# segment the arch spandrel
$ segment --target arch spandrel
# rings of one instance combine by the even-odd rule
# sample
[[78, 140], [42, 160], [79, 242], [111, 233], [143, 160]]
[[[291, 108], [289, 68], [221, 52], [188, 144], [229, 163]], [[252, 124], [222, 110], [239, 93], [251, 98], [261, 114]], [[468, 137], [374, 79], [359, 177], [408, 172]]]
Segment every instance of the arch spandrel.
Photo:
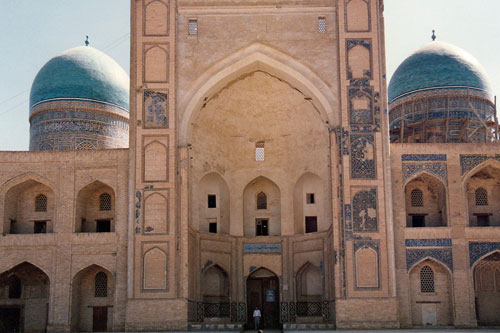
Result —
[[240, 77], [258, 71], [263, 71], [287, 83], [304, 94], [305, 98], [312, 103], [323, 123], [330, 126], [340, 125], [340, 114], [334, 111], [334, 106], [338, 103], [330, 88], [310, 69], [293, 58], [281, 52], [270, 47], [255, 43], [240, 50], [216, 63], [201, 75], [193, 84], [180, 103], [179, 113], [181, 116], [179, 136], [179, 146], [185, 146], [189, 143], [191, 132], [191, 127], [199, 111], [209, 99], [226, 86]]

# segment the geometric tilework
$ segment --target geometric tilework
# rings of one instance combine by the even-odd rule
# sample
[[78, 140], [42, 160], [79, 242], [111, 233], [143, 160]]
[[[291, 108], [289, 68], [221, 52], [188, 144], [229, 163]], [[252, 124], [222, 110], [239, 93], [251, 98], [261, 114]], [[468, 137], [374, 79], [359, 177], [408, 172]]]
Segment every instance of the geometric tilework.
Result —
[[376, 188], [370, 188], [372, 189], [358, 191], [353, 197], [352, 202], [353, 228], [354, 231], [377, 231], [377, 192]]
[[168, 127], [168, 95], [164, 93], [157, 92], [151, 91], [144, 91], [144, 128], [163, 128]]
[[434, 259], [444, 264], [452, 271], [453, 271], [452, 251], [451, 248], [447, 248], [443, 249], [406, 249], [406, 258], [407, 272], [418, 262], [422, 259], [429, 257]]
[[447, 158], [446, 154], [402, 154], [401, 159], [403, 161], [445, 161], [448, 159]]
[[375, 155], [374, 138], [373, 134], [369, 134], [365, 135], [351, 135], [351, 177], [358, 179], [373, 179], [376, 177], [375, 164]]
[[446, 164], [442, 163], [417, 164], [402, 163], [403, 178], [403, 182], [410, 178], [414, 175], [420, 173], [421, 171], [425, 171], [431, 174], [435, 175], [442, 180], [447, 184], [448, 183], [447, 178], [447, 169]]
[[500, 161], [500, 155], [460, 155], [461, 175], [463, 175], [474, 168], [478, 165], [487, 160], [492, 159], [499, 161]]
[[443, 239], [406, 239], [405, 242], [405, 246], [408, 247], [451, 247], [452, 245], [452, 240], [447, 238]]
[[470, 264], [471, 268], [475, 262], [482, 257], [487, 254], [491, 252], [496, 250], [500, 250], [500, 242], [469, 242], [469, 248]]

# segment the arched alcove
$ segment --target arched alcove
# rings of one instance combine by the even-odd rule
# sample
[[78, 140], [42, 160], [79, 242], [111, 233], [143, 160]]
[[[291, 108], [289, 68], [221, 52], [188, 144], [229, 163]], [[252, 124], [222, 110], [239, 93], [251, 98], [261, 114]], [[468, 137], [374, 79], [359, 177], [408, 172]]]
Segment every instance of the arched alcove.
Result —
[[414, 266], [409, 273], [412, 324], [415, 326], [449, 326], [453, 324], [452, 305], [451, 275], [448, 269], [443, 265], [431, 259], [425, 259]]
[[201, 288], [202, 298], [204, 305], [204, 318], [225, 318], [230, 316], [230, 286], [229, 277], [225, 270], [217, 265], [213, 265], [202, 272], [201, 279], [202, 283]]
[[475, 264], [473, 271], [475, 295], [476, 316], [479, 326], [500, 326], [500, 317], [498, 314], [500, 307], [500, 252], [496, 251], [486, 256]]
[[447, 199], [446, 188], [442, 181], [432, 175], [425, 173], [421, 173], [406, 184], [405, 188], [406, 216], [406, 227], [439, 227], [448, 225], [447, 210]]
[[111, 331], [113, 328], [113, 314], [115, 303], [115, 282], [114, 275], [106, 269], [98, 265], [91, 265], [77, 272], [73, 278], [71, 292], [71, 325], [72, 331], [82, 332], [103, 331]]
[[49, 277], [42, 270], [28, 262], [24, 262], [0, 274], [0, 306], [0, 328], [5, 332], [45, 332], [47, 328], [47, 322], [49, 306], [50, 284]]
[[203, 232], [208, 232], [225, 234], [229, 234], [230, 202], [230, 195], [228, 186], [224, 179], [217, 173], [213, 172], [203, 176], [198, 185], [198, 189], [195, 191], [198, 195], [198, 212], [199, 230]]
[[482, 167], [476, 169], [468, 178], [465, 183], [465, 192], [468, 210], [469, 225], [473, 227], [477, 227], [500, 226], [500, 200], [497, 199], [500, 198], [500, 168], [499, 164], [492, 164], [488, 163]]
[[[244, 231], [244, 236], [263, 236], [280, 235], [281, 231], [281, 202], [280, 191], [277, 185], [268, 178], [260, 176], [248, 183], [243, 192], [243, 209]], [[266, 194], [267, 202], [267, 209], [257, 209], [257, 195], [262, 192]]]
[[296, 278], [296, 298], [297, 302], [318, 302], [322, 300], [323, 290], [323, 285], [322, 276], [320, 268], [310, 263], [306, 263], [301, 267], [297, 273]]
[[95, 181], [85, 186], [78, 192], [76, 200], [75, 225], [75, 232], [79, 233], [82, 232], [88, 233], [101, 232], [115, 232], [115, 195], [114, 190], [109, 186], [99, 181]]
[[328, 214], [325, 206], [327, 205], [328, 199], [326, 196], [325, 183], [320, 177], [313, 173], [307, 172], [300, 177], [294, 187], [293, 204], [294, 210], [294, 228], [296, 234], [307, 233], [327, 230], [331, 225], [331, 219], [328, 218]]
[[7, 234], [20, 234], [49, 233], [53, 232], [56, 206], [54, 192], [50, 187], [34, 179], [29, 178], [8, 189], [5, 195], [4, 208], [3, 232]]

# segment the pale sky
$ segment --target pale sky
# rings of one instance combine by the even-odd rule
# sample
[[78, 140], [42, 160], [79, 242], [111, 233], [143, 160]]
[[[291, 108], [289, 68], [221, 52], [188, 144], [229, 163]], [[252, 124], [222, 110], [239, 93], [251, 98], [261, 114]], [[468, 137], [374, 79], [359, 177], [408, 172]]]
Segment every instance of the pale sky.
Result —
[[[29, 92], [34, 78], [42, 66], [54, 56], [67, 49], [84, 44], [85, 36], [89, 35], [91, 45], [108, 54], [129, 73], [130, 35], [129, 0], [0, 0], [0, 28], [3, 34], [0, 43], [0, 150], [29, 150]], [[432, 29], [435, 29], [439, 40], [451, 43], [467, 51], [479, 60], [488, 74], [495, 94], [500, 94], [500, 20], [498, 16], [500, 12], [500, 0], [385, 0], [385, 19], [387, 74], [388, 80], [399, 64], [413, 52], [431, 40]]]

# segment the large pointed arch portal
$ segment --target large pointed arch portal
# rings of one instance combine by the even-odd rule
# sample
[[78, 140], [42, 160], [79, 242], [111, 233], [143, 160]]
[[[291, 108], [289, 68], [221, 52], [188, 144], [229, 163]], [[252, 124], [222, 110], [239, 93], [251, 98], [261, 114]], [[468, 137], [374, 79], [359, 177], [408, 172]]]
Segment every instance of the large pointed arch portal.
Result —
[[188, 145], [190, 136], [191, 126], [194, 122], [199, 111], [213, 96], [223, 88], [240, 77], [258, 71], [263, 71], [286, 82], [304, 94], [304, 98], [312, 103], [322, 121], [326, 124], [334, 126], [340, 122], [338, 113], [334, 113], [334, 107], [336, 100], [330, 88], [311, 70], [293, 58], [270, 47], [255, 43], [244, 48], [230, 56], [221, 60], [211, 67], [196, 80], [182, 100], [180, 106], [180, 113], [181, 117], [179, 141], [181, 146]]

